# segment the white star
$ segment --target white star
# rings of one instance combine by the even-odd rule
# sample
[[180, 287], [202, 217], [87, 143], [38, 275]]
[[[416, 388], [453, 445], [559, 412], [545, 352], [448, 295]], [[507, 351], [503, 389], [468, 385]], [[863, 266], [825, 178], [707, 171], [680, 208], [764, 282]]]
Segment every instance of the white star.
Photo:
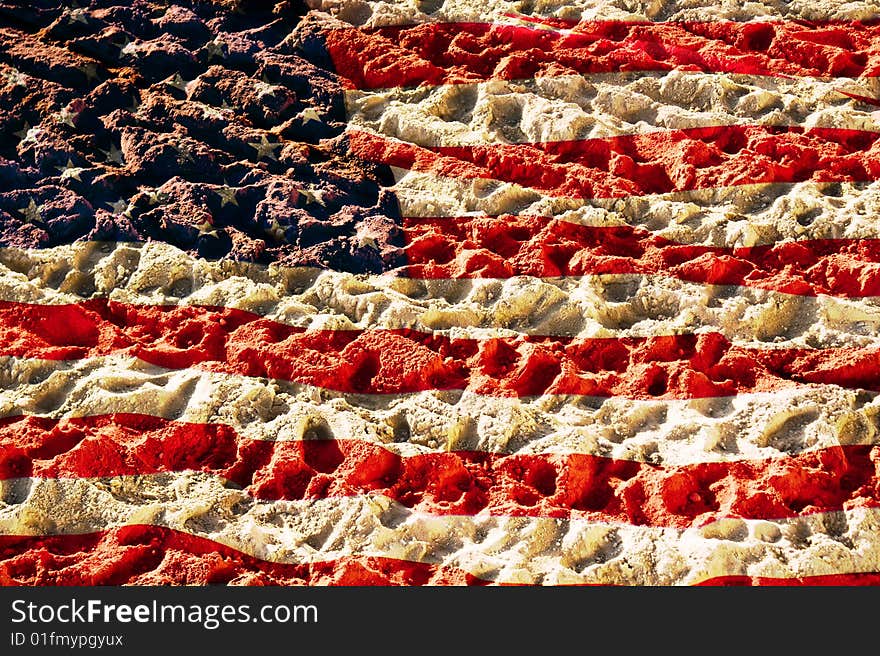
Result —
[[232, 187], [225, 186], [223, 187], [219, 187], [215, 193], [221, 198], [221, 208], [228, 204], [239, 206], [236, 198], [237, 189]]
[[20, 144], [35, 143], [40, 135], [43, 131], [40, 126], [35, 126], [27, 129], [26, 133]]
[[261, 159], [263, 156], [267, 156], [271, 159], [277, 161], [277, 158], [274, 154], [274, 149], [280, 147], [281, 144], [277, 143], [269, 143], [265, 135], [261, 135], [260, 142], [250, 142], [247, 144], [257, 150], [257, 159]]
[[132, 97], [132, 102], [128, 109], [133, 113], [137, 113], [140, 107], [141, 103], [141, 98], [139, 92], [135, 92], [135, 93]]
[[20, 141], [26, 139], [31, 127], [26, 121], [24, 127], [18, 131], [13, 133], [13, 135], [19, 138]]
[[113, 211], [114, 214], [128, 215], [129, 211], [128, 209], [129, 205], [125, 200], [120, 199], [112, 203], [106, 203]]
[[155, 188], [142, 187], [140, 190], [147, 198], [150, 205], [164, 204], [168, 199], [168, 194]]
[[129, 41], [126, 36], [126, 42], [121, 50], [121, 54], [130, 55], [139, 55], [139, 48], [138, 44], [134, 41]]
[[268, 233], [277, 241], [284, 241], [286, 237], [284, 228], [280, 224], [277, 219], [273, 219], [271, 224], [267, 230]]
[[302, 40], [299, 34], [293, 33], [288, 38], [289, 44], [290, 42], [290, 47], [296, 50], [301, 50], [302, 46]]
[[27, 86], [26, 80], [26, 76], [14, 68], [10, 68], [3, 71], [2, 75], [8, 82], [14, 86]]
[[301, 190], [306, 199], [306, 204], [315, 203], [325, 206], [324, 196], [325, 192], [319, 189], [310, 186], [308, 188]]
[[323, 122], [321, 117], [315, 109], [310, 107], [297, 114], [297, 118], [301, 119], [304, 125], [308, 124], [311, 121], [315, 121], [321, 123]]
[[222, 59], [226, 56], [224, 48], [227, 44], [218, 37], [215, 37], [212, 41], [208, 42], [205, 47], [208, 54], [208, 62], [215, 57]]
[[198, 103], [202, 112], [204, 118], [210, 118], [223, 119], [224, 117], [223, 113], [218, 109], [202, 103]]
[[197, 225], [196, 227], [200, 235], [208, 235], [217, 233], [217, 230], [214, 226], [210, 219], [206, 219], [205, 221]]
[[86, 75], [87, 80], [101, 80], [97, 72], [97, 68], [96, 64], [92, 63], [87, 63], [83, 65], [78, 67], [79, 71]]
[[73, 164], [71, 159], [68, 159], [66, 165], [63, 167], [57, 167], [61, 172], [61, 179], [72, 179], [81, 182], [80, 174], [88, 169], [80, 167], [75, 167]]
[[374, 237], [370, 236], [359, 236], [358, 239], [358, 247], [366, 247], [378, 251], [380, 250]]
[[277, 91], [277, 86], [263, 82], [257, 82], [255, 85], [258, 92], [258, 96], [261, 98], [264, 96], [273, 96]]
[[41, 210], [41, 206], [37, 206], [34, 200], [31, 198], [27, 207], [17, 209], [23, 215], [25, 222], [29, 223], [42, 222]]
[[116, 163], [120, 165], [124, 164], [123, 154], [120, 150], [116, 148], [115, 144], [111, 143], [111, 147], [109, 151], [101, 150], [102, 153], [104, 153], [108, 161]]
[[88, 25], [88, 20], [86, 14], [84, 10], [80, 8], [76, 8], [71, 11], [67, 12], [68, 22], [71, 24], [75, 22], [79, 22], [83, 24]]
[[191, 146], [182, 140], [178, 140], [174, 147], [176, 151], [180, 154], [184, 161], [193, 162], [194, 160], [193, 151]]
[[175, 73], [174, 75], [169, 77], [164, 80], [168, 85], [186, 92], [187, 87], [193, 80], [188, 81], [183, 79], [179, 73]]
[[76, 127], [73, 121], [76, 117], [78, 113], [71, 111], [67, 106], [59, 112], [54, 115], [55, 119], [59, 122], [75, 128]]

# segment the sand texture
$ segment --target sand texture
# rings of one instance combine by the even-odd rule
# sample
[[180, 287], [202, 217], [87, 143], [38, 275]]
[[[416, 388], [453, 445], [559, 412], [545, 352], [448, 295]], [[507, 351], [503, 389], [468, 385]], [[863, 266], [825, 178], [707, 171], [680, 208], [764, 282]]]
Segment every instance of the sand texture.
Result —
[[640, 585], [876, 583], [880, 580], [880, 229], [880, 4], [872, 2], [747, 2], [592, 0], [311, 0], [256, 7], [244, 2], [38, 3], [25, 8], [0, 0], [0, 585], [425, 585]]

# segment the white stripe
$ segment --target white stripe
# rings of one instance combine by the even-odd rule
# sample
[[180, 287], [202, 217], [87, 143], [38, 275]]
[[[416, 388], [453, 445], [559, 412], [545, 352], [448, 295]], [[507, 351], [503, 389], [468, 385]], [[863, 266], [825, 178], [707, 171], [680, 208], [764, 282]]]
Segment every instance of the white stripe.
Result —
[[457, 568], [500, 583], [672, 585], [692, 584], [717, 576], [742, 575], [787, 578], [880, 570], [880, 511], [863, 508], [815, 514], [789, 520], [765, 521], [730, 519], [687, 530], [638, 526], [585, 520], [494, 516], [436, 516], [412, 510], [379, 495], [308, 501], [256, 502], [243, 491], [225, 488], [218, 478], [202, 474], [186, 473], [88, 480], [19, 479], [3, 482], [5, 505], [0, 511], [0, 535], [80, 534], [133, 524], [158, 525], [211, 539], [259, 558], [284, 563], [313, 563], [349, 557], [385, 557]]
[[[529, 17], [555, 17], [570, 20], [606, 20], [697, 21], [732, 20], [744, 22], [759, 20], [826, 20], [830, 19], [853, 20], [867, 20], [877, 17], [880, 7], [874, 0], [859, 0], [848, 2], [779, 2], [775, 0], [760, 0], [744, 3], [713, 0], [629, 0], [623, 3], [618, 0], [556, 0], [529, 3]], [[380, 27], [419, 24], [427, 22], [490, 21], [526, 25], [530, 23], [510, 17], [519, 13], [524, 3], [514, 0], [308, 0], [309, 8], [327, 12], [351, 25], [370, 27]]]
[[806, 297], [747, 287], [708, 285], [657, 275], [609, 275], [544, 279], [522, 276], [504, 280], [413, 280], [392, 275], [373, 276], [232, 262], [208, 262], [157, 241], [144, 244], [79, 243], [42, 250], [0, 249], [0, 300], [39, 304], [73, 304], [89, 298], [106, 298], [129, 304], [226, 306], [248, 311], [288, 325], [312, 329], [350, 330], [376, 328], [406, 328], [462, 338], [514, 337], [523, 334], [569, 336], [583, 338], [637, 337], [717, 331], [736, 345], [764, 348], [880, 347], [880, 297], [850, 299], [825, 296]]
[[880, 131], [880, 113], [877, 108], [846, 96], [842, 91], [871, 98], [880, 98], [880, 82], [877, 78], [855, 79], [780, 78], [739, 74], [711, 73], [675, 70], [660, 72], [632, 72], [590, 75], [564, 75], [512, 81], [496, 80], [477, 83], [345, 92], [350, 125], [424, 147], [459, 146], [545, 142], [607, 138], [672, 130], [721, 126], [792, 126]]
[[243, 439], [292, 440], [319, 438], [356, 439], [377, 443], [403, 456], [459, 450], [476, 450], [498, 453], [579, 453], [672, 466], [725, 461], [770, 459], [842, 444], [880, 444], [880, 398], [877, 394], [839, 388], [831, 385], [806, 385], [774, 392], [689, 400], [653, 400], [545, 395], [534, 398], [497, 398], [456, 391], [433, 391], [396, 395], [343, 394], [300, 384], [190, 369], [168, 370], [131, 358], [113, 356], [64, 362], [15, 358], [0, 359], [0, 418], [34, 414], [55, 419], [123, 413], [146, 414], [183, 422], [224, 424], [232, 427]]
[[880, 182], [840, 183], [820, 183], [814, 182], [750, 184], [620, 198], [592, 199], [564, 198], [517, 184], [488, 178], [457, 178], [392, 167], [396, 182], [393, 188], [405, 217], [497, 216], [506, 214], [553, 217], [588, 226], [634, 226], [679, 244], [730, 247], [748, 247], [772, 244], [788, 240], [821, 239], [880, 239], [880, 228], [872, 218], [880, 201]]

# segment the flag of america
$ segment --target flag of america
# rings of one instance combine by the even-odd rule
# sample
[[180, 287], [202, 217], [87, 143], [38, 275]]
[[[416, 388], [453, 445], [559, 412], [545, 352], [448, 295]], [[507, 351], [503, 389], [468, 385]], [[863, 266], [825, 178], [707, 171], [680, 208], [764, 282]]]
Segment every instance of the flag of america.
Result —
[[285, 0], [0, 1], [0, 583], [7, 585], [233, 584], [238, 585], [767, 585], [880, 583], [880, 6], [867, 1], [550, 0]]

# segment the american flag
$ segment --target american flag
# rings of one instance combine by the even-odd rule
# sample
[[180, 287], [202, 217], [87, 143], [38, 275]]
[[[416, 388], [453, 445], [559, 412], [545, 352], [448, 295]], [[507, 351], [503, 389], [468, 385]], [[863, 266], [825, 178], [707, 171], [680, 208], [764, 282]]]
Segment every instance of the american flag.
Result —
[[236, 584], [379, 585], [538, 584], [542, 585], [880, 584], [880, 399], [880, 244], [876, 219], [880, 210], [880, 19], [872, 2], [720, 2], [673, 0], [313, 0], [297, 2], [98, 0], [81, 3], [0, 0], [0, 583], [8, 585]]

